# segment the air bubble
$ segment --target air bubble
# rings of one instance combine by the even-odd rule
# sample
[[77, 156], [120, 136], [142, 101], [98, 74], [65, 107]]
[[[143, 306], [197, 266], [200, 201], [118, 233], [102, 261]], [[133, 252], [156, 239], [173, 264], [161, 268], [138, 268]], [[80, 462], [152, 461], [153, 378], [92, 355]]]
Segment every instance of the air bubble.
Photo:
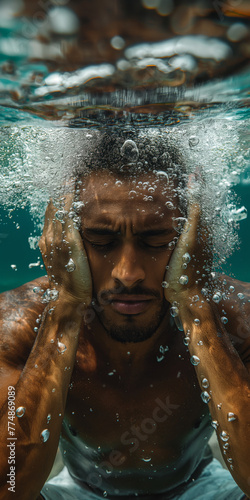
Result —
[[169, 287], [169, 283], [167, 281], [163, 281], [161, 285], [162, 285], [163, 288], [168, 288]]
[[222, 294], [218, 291], [219, 292], [215, 292], [212, 298], [212, 299], [215, 303], [219, 303], [222, 299]]
[[190, 343], [190, 337], [187, 336], [183, 338], [183, 341], [184, 345], [188, 346]]
[[[153, 172], [157, 177], [160, 176], [161, 176], [165, 178], [164, 180], [167, 180], [169, 183], [169, 178], [168, 174], [164, 171], [155, 171]], [[171, 205], [173, 204], [170, 201]], [[166, 204], [167, 206], [168, 201]]]
[[226, 441], [225, 442], [229, 440], [229, 435], [226, 431], [222, 431], [220, 434], [220, 437], [222, 441]]
[[194, 319], [194, 324], [196, 325], [200, 325], [200, 320], [197, 318]]
[[126, 140], [123, 145], [120, 151], [122, 158], [123, 156], [124, 161], [131, 163], [136, 162], [139, 156], [139, 151], [137, 146], [135, 142], [131, 140]]
[[219, 426], [219, 422], [217, 420], [213, 420], [211, 423], [211, 426], [216, 430], [217, 430]]
[[201, 384], [203, 388], [208, 388], [209, 386], [209, 382], [207, 378], [203, 378]]
[[175, 241], [171, 241], [170, 243], [169, 241], [168, 247], [171, 251], [172, 250], [175, 248]]
[[172, 306], [170, 309], [170, 313], [172, 317], [174, 317], [178, 316], [179, 312], [179, 310], [176, 306]]
[[210, 401], [211, 397], [207, 391], [203, 391], [201, 394], [201, 398], [204, 403], [208, 403]]
[[200, 362], [200, 358], [198, 356], [194, 355], [190, 358], [190, 360], [191, 364], [195, 366], [197, 366]]
[[164, 355], [160, 356], [161, 357], [157, 356], [156, 360], [157, 358], [157, 362], [159, 362], [163, 361], [164, 357]]
[[84, 206], [84, 203], [80, 201], [81, 202], [74, 202], [72, 203], [72, 207], [77, 214], [79, 214], [82, 210]]
[[231, 219], [228, 220], [230, 221], [234, 221], [238, 222], [247, 218], [247, 211], [246, 207], [242, 206], [241, 208], [232, 210], [231, 213]]
[[173, 229], [177, 231], [178, 233], [182, 233], [184, 228], [184, 226], [187, 221], [187, 219], [183, 217], [179, 217], [177, 218], [173, 218]]
[[173, 210], [174, 208], [174, 206], [172, 202], [168, 201], [165, 203], [165, 205], [169, 210]]
[[41, 441], [44, 443], [48, 441], [50, 435], [50, 431], [47, 429], [45, 429], [41, 432], [40, 437]]
[[228, 318], [224, 316], [222, 318], [221, 316], [221, 321], [223, 324], [227, 324], [228, 322]]
[[183, 254], [182, 258], [183, 262], [185, 262], [187, 264], [190, 262], [191, 258], [191, 257], [188, 252], [187, 252]]
[[227, 420], [229, 421], [233, 421], [237, 420], [237, 416], [232, 412], [228, 412], [227, 416]]
[[198, 145], [199, 143], [199, 139], [195, 136], [191, 136], [189, 139], [189, 147], [192, 148]]
[[48, 288], [45, 292], [42, 297], [42, 301], [43, 303], [47, 303], [51, 301], [56, 301], [58, 298], [59, 294], [58, 290], [54, 289], [50, 289]]
[[246, 296], [242, 293], [238, 293], [237, 296], [240, 300], [243, 300], [245, 297]]
[[64, 220], [67, 214], [68, 213], [64, 210], [58, 210], [55, 214], [56, 219], [62, 223], [65, 222]]
[[[131, 190], [128, 194], [129, 198], [132, 198], [133, 199], [136, 195], [137, 194], [135, 190]], [[147, 199], [148, 201], [148, 198]]]
[[81, 228], [81, 218], [77, 216], [74, 216], [72, 220], [73, 220], [73, 227], [78, 230]]
[[65, 266], [65, 267], [68, 273], [69, 272], [73, 272], [76, 268], [76, 266], [73, 260], [73, 259], [70, 258], [68, 262]]
[[169, 351], [169, 346], [166, 345], [165, 348], [162, 344], [159, 348], [160, 353], [164, 354]]
[[17, 408], [16, 411], [16, 416], [19, 418], [23, 417], [24, 413], [25, 415], [26, 408], [22, 406], [21, 406]]
[[179, 282], [181, 285], [186, 285], [188, 282], [188, 276], [186, 275], [182, 275], [181, 277], [180, 275]]
[[196, 303], [197, 302], [199, 301], [199, 295], [194, 295], [192, 298], [192, 302]]
[[229, 292], [232, 293], [235, 291], [235, 287], [233, 286], [229, 286]]
[[117, 35], [110, 40], [111, 47], [112, 46], [114, 49], [119, 50], [123, 49], [125, 45], [125, 41], [121, 36]]
[[63, 354], [67, 349], [66, 345], [63, 343], [59, 341], [58, 340], [57, 347], [57, 351], [61, 354]]

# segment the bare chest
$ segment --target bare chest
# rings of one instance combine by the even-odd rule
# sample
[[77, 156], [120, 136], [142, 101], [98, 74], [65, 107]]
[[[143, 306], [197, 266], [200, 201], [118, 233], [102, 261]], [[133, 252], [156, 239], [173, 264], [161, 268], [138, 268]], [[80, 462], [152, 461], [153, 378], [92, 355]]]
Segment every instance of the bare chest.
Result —
[[184, 348], [181, 352], [175, 351], [167, 354], [161, 361], [157, 360], [142, 373], [134, 377], [129, 374], [120, 373], [109, 365], [99, 373], [97, 369], [94, 373], [83, 374], [76, 367], [69, 392], [66, 413], [67, 439], [79, 439], [83, 443], [87, 450], [92, 450], [95, 455], [107, 458], [113, 449], [119, 451], [120, 465], [138, 467], [139, 462], [153, 459], [156, 465], [168, 461], [172, 463], [189, 448], [191, 442], [204, 431], [204, 421], [207, 429], [207, 419], [208, 411], [200, 397], [200, 390], [194, 369], [189, 360], [189, 355]]

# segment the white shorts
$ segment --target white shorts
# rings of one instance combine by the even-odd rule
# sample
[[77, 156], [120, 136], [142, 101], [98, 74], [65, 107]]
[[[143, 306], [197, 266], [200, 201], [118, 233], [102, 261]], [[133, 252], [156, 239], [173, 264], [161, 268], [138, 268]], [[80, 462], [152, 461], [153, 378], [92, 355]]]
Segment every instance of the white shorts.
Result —
[[[218, 460], [213, 459], [203, 470], [197, 479], [189, 483], [183, 493], [174, 496], [166, 494], [152, 494], [152, 500], [167, 500], [171, 497], [171, 500], [243, 500], [245, 496], [233, 479], [229, 471], [223, 468]], [[57, 476], [45, 483], [41, 493], [45, 500], [99, 500], [104, 498], [102, 494], [93, 493], [78, 485], [69, 474], [66, 466]], [[140, 495], [133, 497], [140, 500]], [[112, 496], [107, 495], [105, 498], [112, 498]], [[131, 500], [131, 495], [129, 495], [127, 500]]]

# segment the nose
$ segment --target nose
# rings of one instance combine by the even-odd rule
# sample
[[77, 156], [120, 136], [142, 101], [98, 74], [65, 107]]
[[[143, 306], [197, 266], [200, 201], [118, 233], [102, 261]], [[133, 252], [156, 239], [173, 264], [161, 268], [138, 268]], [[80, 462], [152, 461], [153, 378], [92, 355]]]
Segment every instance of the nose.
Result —
[[118, 281], [127, 287], [132, 287], [145, 279], [145, 273], [141, 260], [139, 264], [139, 257], [137, 253], [132, 244], [127, 244], [123, 246], [123, 247], [114, 265], [111, 275], [114, 280]]

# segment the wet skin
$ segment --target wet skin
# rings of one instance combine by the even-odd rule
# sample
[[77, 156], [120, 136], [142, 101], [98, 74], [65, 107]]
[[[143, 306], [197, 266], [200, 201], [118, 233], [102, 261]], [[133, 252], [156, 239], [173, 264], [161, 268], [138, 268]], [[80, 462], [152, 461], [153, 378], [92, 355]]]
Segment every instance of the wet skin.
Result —
[[[178, 209], [173, 187], [148, 175], [137, 179], [136, 187], [130, 179], [117, 186], [115, 177], [100, 173], [91, 176], [84, 182], [82, 195], [85, 205], [82, 217], [81, 232], [92, 275], [94, 304], [85, 314], [85, 322], [82, 326], [75, 364], [68, 393], [61, 442], [64, 460], [73, 476], [78, 480], [114, 495], [153, 494], [171, 490], [190, 478], [199, 462], [212, 431], [208, 408], [201, 400], [201, 392], [188, 350], [183, 341], [183, 334], [178, 331], [169, 312], [169, 304], [164, 297], [162, 284], [172, 251], [168, 245], [178, 234], [173, 228], [172, 219], [182, 215]], [[3, 295], [2, 302], [4, 311], [9, 310], [15, 318], [15, 337], [9, 329], [9, 344], [16, 354], [17, 379], [33, 345], [35, 334], [33, 330], [37, 316], [45, 307], [31, 291], [33, 284]], [[229, 320], [228, 331], [235, 335], [236, 317], [242, 313], [235, 299], [218, 305], [220, 315], [226, 311]], [[235, 282], [236, 293], [245, 291], [242, 284]], [[46, 281], [38, 280], [37, 284], [48, 286]], [[245, 358], [239, 341], [238, 352]], [[167, 202], [172, 202], [174, 209], [170, 210]], [[19, 306], [15, 311], [11, 312], [14, 303]], [[26, 317], [26, 324], [21, 321], [18, 317]], [[149, 182], [144, 191], [143, 182]], [[227, 288], [233, 280], [227, 279]]]
[[[169, 313], [169, 304], [164, 298], [162, 283], [172, 251], [168, 245], [178, 235], [173, 227], [173, 217], [182, 216], [177, 207], [177, 200], [173, 197], [174, 185], [166, 186], [155, 178], [138, 178], [135, 186], [132, 180], [124, 182], [118, 187], [114, 178], [104, 175], [101, 182], [94, 176], [88, 180], [84, 197], [85, 206], [82, 221], [82, 235], [92, 274], [94, 295], [96, 299], [96, 317], [87, 327], [80, 341], [80, 348], [69, 394], [66, 419], [70, 424], [71, 433], [65, 424], [64, 430], [67, 440], [63, 442], [70, 471], [79, 479], [87, 476], [87, 481], [114, 494], [126, 494], [165, 491], [187, 480], [198, 462], [203, 451], [201, 445], [212, 432], [208, 425], [208, 413], [201, 401], [193, 369], [186, 349]], [[90, 457], [90, 449], [93, 461], [92, 469], [82, 463], [78, 454]], [[167, 402], [171, 405], [167, 410], [159, 409], [159, 400], [161, 405]], [[160, 351], [161, 346], [170, 348], [163, 357]], [[169, 211], [167, 201], [173, 202], [173, 209]], [[81, 446], [78, 452], [73, 448], [77, 443]], [[93, 468], [95, 462], [100, 465], [100, 470]], [[89, 447], [85, 450], [82, 445], [81, 440]], [[152, 199], [148, 201], [145, 197], [151, 195]], [[146, 180], [150, 185], [145, 189]], [[105, 473], [106, 469], [113, 472]]]

